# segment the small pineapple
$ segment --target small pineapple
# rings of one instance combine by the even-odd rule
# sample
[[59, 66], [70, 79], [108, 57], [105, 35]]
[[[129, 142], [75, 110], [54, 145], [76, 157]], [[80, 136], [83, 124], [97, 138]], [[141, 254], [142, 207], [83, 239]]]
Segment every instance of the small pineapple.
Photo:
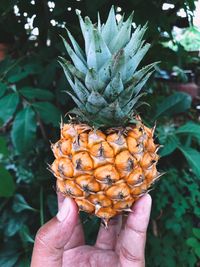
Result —
[[60, 61], [72, 91], [68, 92], [78, 107], [70, 112], [76, 116], [71, 119], [70, 123], [61, 125], [61, 139], [51, 146], [56, 159], [50, 167], [57, 180], [57, 189], [65, 195], [74, 198], [80, 210], [96, 215], [103, 220], [106, 225], [110, 218], [125, 211], [129, 211], [134, 202], [149, 190], [150, 186], [157, 180], [160, 175], [156, 168], [159, 157], [157, 153], [159, 146], [155, 144], [153, 138], [154, 130], [145, 126], [136, 111], [141, 94], [141, 90], [154, 70], [156, 62], [138, 70], [138, 66], [150, 47], [143, 39], [146, 27], [138, 27], [131, 35], [132, 21], [132, 13], [126, 21], [122, 18], [118, 23], [116, 19], [114, 8], [112, 6], [106, 24], [102, 24], [98, 15], [98, 23], [94, 25], [87, 16], [84, 21], [77, 11], [85, 44], [84, 52], [67, 29], [72, 48], [63, 37], [64, 44], [73, 64], [61, 57]]

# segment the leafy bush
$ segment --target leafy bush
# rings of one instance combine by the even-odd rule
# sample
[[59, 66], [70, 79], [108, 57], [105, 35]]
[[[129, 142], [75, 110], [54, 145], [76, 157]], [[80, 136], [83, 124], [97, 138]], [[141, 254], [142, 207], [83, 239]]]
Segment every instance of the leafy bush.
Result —
[[[10, 47], [9, 56], [0, 63], [0, 198], [0, 267], [29, 266], [35, 234], [40, 226], [56, 214], [57, 208], [55, 189], [55, 180], [47, 169], [47, 164], [52, 162], [53, 158], [50, 149], [50, 144], [59, 138], [59, 122], [66, 112], [73, 107], [72, 101], [63, 91], [68, 85], [57, 61], [57, 56], [63, 54], [64, 49], [58, 36], [58, 32], [64, 34], [62, 26], [66, 25], [78, 34], [74, 9], [78, 8], [95, 19], [97, 10], [108, 10], [113, 1], [96, 1], [92, 3], [85, 1], [71, 1], [66, 7], [66, 1], [55, 2], [55, 8], [48, 8], [46, 0], [42, 6], [40, 1], [35, 1], [35, 5], [25, 1], [17, 1], [20, 15], [13, 15], [13, 1], [3, 1], [0, 5], [0, 30], [7, 38], [4, 42], [14, 42]], [[153, 198], [153, 206], [147, 245], [147, 266], [165, 266], [169, 267], [184, 266], [194, 266], [199, 261], [198, 234], [200, 211], [199, 213], [200, 198], [199, 194], [200, 160], [199, 144], [200, 140], [200, 126], [197, 113], [188, 94], [175, 92], [153, 79], [146, 89], [149, 93], [145, 100], [151, 105], [151, 109], [143, 106], [139, 111], [148, 125], [152, 126], [157, 120], [156, 137], [160, 144], [164, 145], [160, 152], [161, 157], [159, 169], [166, 173], [152, 192]], [[142, 24], [149, 19], [149, 30], [147, 36], [154, 44], [148, 60], [151, 61], [163, 59], [163, 66], [173, 66], [176, 61], [176, 55], [168, 49], [161, 46], [160, 42], [163, 38], [163, 32], [168, 32], [170, 37], [172, 25], [180, 21], [176, 14], [176, 10], [187, 5], [190, 10], [194, 10], [194, 1], [170, 1], [175, 4], [173, 12], [162, 10], [162, 4], [157, 1], [149, 0], [148, 7], [152, 12], [146, 12], [146, 2], [136, 1], [129, 1], [125, 5], [124, 1], [115, 1], [127, 14], [135, 8], [135, 21]], [[96, 218], [90, 218], [85, 213], [81, 215], [88, 245], [94, 242], [100, 221]], [[24, 26], [27, 22], [27, 18], [36, 14], [34, 21], [34, 27], [38, 27], [40, 35], [34, 36], [31, 29], [25, 31]], [[57, 24], [54, 28], [50, 20], [55, 20]], [[22, 16], [26, 11], [27, 17]], [[71, 12], [67, 10], [70, 6]]]

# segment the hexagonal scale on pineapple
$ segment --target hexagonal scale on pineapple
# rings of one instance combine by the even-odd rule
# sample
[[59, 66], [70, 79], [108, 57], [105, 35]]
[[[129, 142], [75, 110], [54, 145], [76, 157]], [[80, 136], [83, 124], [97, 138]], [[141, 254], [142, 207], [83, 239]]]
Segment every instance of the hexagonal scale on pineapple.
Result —
[[70, 159], [65, 157], [66, 158], [61, 158], [54, 160], [53, 165], [52, 163], [51, 168], [53, 172], [57, 177], [61, 177], [62, 179], [66, 179], [68, 177], [73, 177], [74, 171], [74, 169], [72, 163]]
[[138, 167], [133, 170], [129, 175], [127, 179], [126, 177], [126, 180], [128, 184], [128, 185], [133, 186], [140, 186], [144, 180], [145, 178], [144, 174], [143, 173], [142, 168], [138, 166]]
[[83, 197], [83, 192], [74, 181], [70, 180], [65, 180], [65, 190], [66, 194], [72, 197], [78, 198]]
[[112, 203], [111, 199], [110, 199], [101, 192], [98, 193], [93, 195], [89, 195], [88, 200], [95, 205], [95, 215], [97, 211], [102, 207], [106, 208], [107, 207], [111, 207]]
[[114, 157], [114, 153], [112, 147], [107, 143], [109, 142], [103, 141], [97, 144], [93, 144], [95, 145], [91, 146], [90, 151], [91, 155], [95, 157], [104, 158], [112, 158]]
[[98, 130], [94, 130], [94, 131], [89, 132], [88, 137], [88, 146], [89, 148], [95, 144], [97, 144], [101, 142], [106, 140], [106, 135], [102, 132]]
[[144, 171], [145, 179], [149, 182], [147, 183], [152, 183], [153, 181], [159, 174], [156, 167], [156, 164], [153, 164], [152, 166], [146, 169], [144, 169]]
[[132, 198], [127, 200], [121, 201], [116, 201], [113, 206], [114, 209], [120, 212], [122, 211], [126, 211], [130, 212], [132, 211], [131, 208], [135, 200], [133, 199], [135, 198]]
[[113, 200], [121, 200], [126, 199], [130, 197], [130, 189], [127, 184], [123, 181], [119, 181], [114, 185], [110, 187], [106, 190], [106, 196]]
[[143, 169], [147, 169], [148, 168], [158, 161], [158, 157], [159, 158], [157, 154], [147, 152], [145, 153], [144, 154], [141, 160], [140, 161], [140, 165]]
[[100, 191], [100, 184], [95, 180], [93, 176], [89, 175], [81, 175], [76, 178], [76, 182], [81, 188], [83, 192], [87, 195], [91, 193]]
[[95, 209], [94, 205], [90, 203], [87, 199], [75, 199], [76, 202], [79, 208], [79, 210], [84, 211], [90, 213], [94, 213]]
[[54, 144], [52, 144], [52, 149], [55, 157], [58, 158], [65, 156], [67, 156], [71, 154], [71, 140], [69, 139], [62, 139], [60, 140]]
[[148, 188], [148, 184], [145, 180], [140, 186], [135, 187], [131, 189], [131, 195], [135, 198], [137, 198], [145, 194], [146, 193], [147, 193]]
[[136, 159], [132, 156], [128, 150], [124, 150], [118, 154], [117, 155], [115, 159], [115, 165], [119, 173], [121, 178], [124, 177], [128, 176], [130, 172], [134, 169], [137, 164]]
[[77, 176], [83, 174], [83, 172], [91, 171], [93, 168], [93, 161], [90, 156], [88, 152], [84, 151], [80, 151], [82, 152], [78, 152], [72, 156], [72, 162], [74, 166], [74, 175]]
[[129, 149], [130, 153], [134, 155], [134, 154], [138, 154], [142, 152], [143, 152], [144, 148], [142, 143], [138, 142], [137, 139], [134, 138], [130, 136], [128, 136], [127, 139], [128, 151]]
[[125, 137], [120, 133], [112, 133], [107, 136], [107, 141], [109, 144], [113, 149], [115, 155], [121, 151], [127, 149], [127, 145]]
[[85, 150], [87, 147], [88, 140], [88, 136], [87, 133], [81, 133], [74, 137], [73, 138], [72, 140], [71, 153], [74, 154], [79, 151]]
[[107, 185], [112, 185], [112, 184], [120, 179], [120, 178], [119, 174], [115, 168], [112, 164], [106, 164], [108, 165], [101, 166], [94, 170], [94, 175], [97, 180], [102, 183], [109, 184]]

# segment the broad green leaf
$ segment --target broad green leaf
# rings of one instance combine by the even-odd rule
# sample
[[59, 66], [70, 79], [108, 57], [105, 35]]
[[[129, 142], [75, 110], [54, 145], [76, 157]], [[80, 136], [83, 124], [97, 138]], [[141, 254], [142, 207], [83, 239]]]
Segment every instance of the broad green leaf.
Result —
[[3, 121], [4, 122], [8, 121], [12, 116], [16, 110], [17, 107], [19, 102], [19, 96], [17, 94], [13, 93], [7, 95], [0, 99], [0, 117]]
[[27, 225], [23, 225], [21, 229], [20, 230], [20, 236], [23, 242], [28, 243], [32, 243], [33, 245], [34, 241], [32, 237], [31, 237], [29, 229]]
[[0, 83], [0, 97], [1, 97], [5, 94], [7, 87], [7, 85], [1, 82]]
[[181, 151], [185, 157], [193, 171], [197, 176], [198, 177], [200, 177], [200, 152], [194, 149], [189, 147], [179, 146], [178, 147]]
[[25, 97], [28, 99], [33, 100], [31, 99], [47, 100], [51, 100], [55, 97], [54, 96], [50, 91], [43, 89], [31, 87], [24, 87], [20, 89], [19, 92], [20, 93]]
[[61, 118], [61, 114], [58, 108], [52, 104], [48, 102], [35, 102], [37, 103], [33, 103], [33, 106], [37, 111], [41, 117], [44, 122], [44, 123], [48, 124], [51, 123], [55, 126], [59, 127], [60, 120]]
[[36, 135], [36, 126], [37, 128], [36, 122], [36, 118], [35, 113], [31, 107], [27, 105], [24, 109], [17, 113], [16, 117], [14, 121], [12, 129], [11, 134], [12, 141], [18, 153], [21, 153], [28, 152], [30, 148], [34, 147], [34, 142]]
[[188, 238], [186, 242], [187, 244], [188, 245], [194, 248], [200, 247], [200, 243], [196, 238], [192, 237], [190, 238]]
[[8, 150], [7, 145], [5, 138], [0, 136], [0, 154], [2, 154], [4, 156], [8, 156], [8, 152], [9, 154]]
[[24, 210], [28, 210], [37, 211], [29, 205], [26, 201], [22, 195], [18, 194], [17, 193], [14, 197], [13, 202], [13, 211], [17, 213], [18, 213]]
[[26, 219], [26, 216], [21, 216], [21, 214], [12, 214], [12, 218], [11, 216], [8, 222], [5, 227], [5, 234], [7, 237], [11, 237], [15, 235], [18, 231], [19, 232], [24, 223]]
[[8, 81], [11, 83], [15, 83], [27, 77], [30, 73], [29, 71], [20, 71], [20, 72], [9, 77], [8, 76]]
[[171, 135], [167, 136], [167, 137], [164, 144], [163, 143], [163, 148], [161, 149], [159, 154], [163, 157], [164, 156], [166, 156], [172, 153], [177, 147], [179, 143], [179, 142], [178, 138], [174, 135]]
[[197, 237], [200, 241], [200, 228], [193, 228], [193, 233], [195, 237]]
[[198, 139], [199, 141], [200, 139], [200, 124], [195, 123], [191, 121], [188, 122], [180, 127], [176, 130], [176, 134], [186, 134], [191, 135]]
[[192, 100], [190, 95], [187, 94], [182, 92], [178, 92], [166, 98], [160, 103], [157, 106], [156, 113], [154, 119], [160, 117], [158, 116], [166, 115], [168, 116], [174, 114], [184, 112], [190, 108]]
[[15, 184], [13, 180], [13, 178], [9, 172], [1, 165], [0, 166], [0, 197], [8, 197], [12, 196], [15, 190]]
[[196, 248], [194, 250], [197, 256], [200, 258], [200, 244], [199, 242], [199, 246]]
[[0, 266], [3, 267], [11, 267], [15, 266], [15, 265], [19, 258], [20, 254], [21, 253], [10, 254], [0, 253]]

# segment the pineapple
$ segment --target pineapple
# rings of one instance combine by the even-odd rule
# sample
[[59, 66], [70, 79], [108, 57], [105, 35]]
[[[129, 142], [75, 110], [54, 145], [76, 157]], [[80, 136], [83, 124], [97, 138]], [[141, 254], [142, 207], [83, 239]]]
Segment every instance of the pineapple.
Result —
[[72, 90], [67, 92], [78, 106], [70, 112], [74, 115], [68, 124], [61, 124], [61, 139], [51, 146], [56, 159], [51, 166], [51, 170], [57, 179], [57, 189], [65, 195], [74, 198], [80, 210], [96, 215], [103, 220], [106, 225], [109, 220], [116, 215], [126, 211], [131, 211], [131, 207], [136, 200], [147, 192], [160, 175], [156, 167], [159, 157], [157, 153], [159, 146], [153, 142], [154, 128], [151, 129], [144, 125], [135, 109], [140, 105], [138, 101], [142, 95], [141, 90], [154, 70], [156, 63], [152, 63], [138, 70], [138, 66], [150, 47], [149, 43], [144, 43], [143, 36], [147, 28], [138, 26], [131, 35], [133, 13], [125, 22], [123, 17], [118, 23], [112, 6], [105, 24], [101, 24], [99, 15], [98, 22], [95, 26], [87, 16], [84, 21], [77, 11], [85, 44], [84, 52], [69, 31], [67, 33], [72, 46], [63, 38], [64, 45], [71, 59], [72, 63], [60, 57], [60, 62]]

